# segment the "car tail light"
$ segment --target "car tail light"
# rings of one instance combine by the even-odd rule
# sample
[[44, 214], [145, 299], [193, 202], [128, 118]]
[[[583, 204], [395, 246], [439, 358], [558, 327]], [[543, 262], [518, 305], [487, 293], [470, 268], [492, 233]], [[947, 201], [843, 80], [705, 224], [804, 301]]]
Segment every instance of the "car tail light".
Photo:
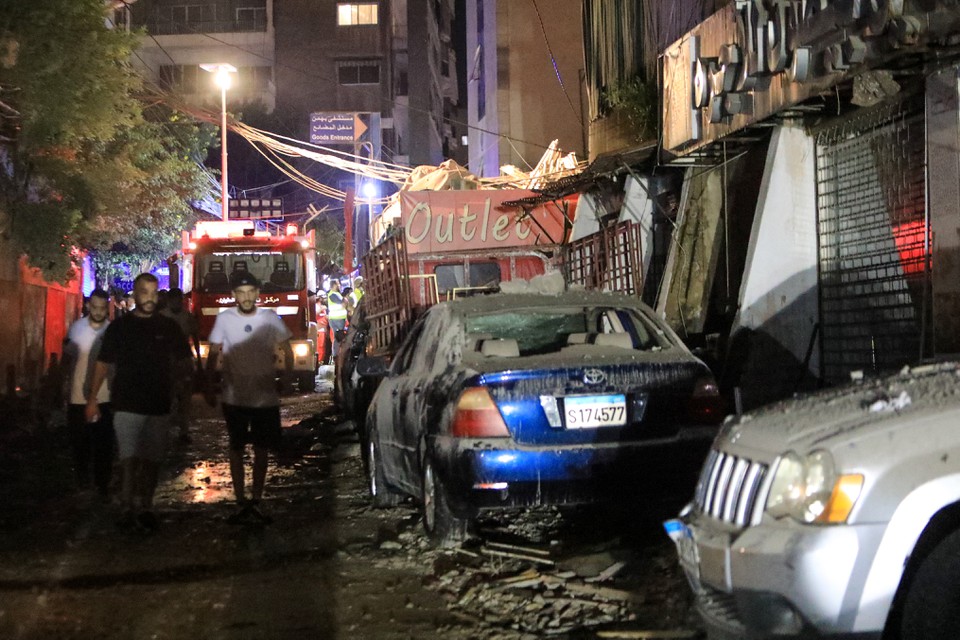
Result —
[[714, 379], [708, 376], [697, 380], [690, 398], [689, 413], [691, 419], [697, 423], [706, 424], [718, 424], [724, 416], [724, 404], [717, 385]]
[[471, 387], [462, 392], [458, 401], [452, 423], [451, 433], [457, 437], [509, 437], [509, 432], [496, 404], [485, 387]]

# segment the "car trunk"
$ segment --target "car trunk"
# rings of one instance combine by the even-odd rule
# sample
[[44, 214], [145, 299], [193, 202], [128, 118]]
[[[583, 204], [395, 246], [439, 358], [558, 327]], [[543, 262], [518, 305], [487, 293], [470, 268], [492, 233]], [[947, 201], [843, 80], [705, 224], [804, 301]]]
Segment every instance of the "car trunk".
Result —
[[601, 363], [544, 369], [515, 369], [479, 375], [478, 384], [488, 387], [515, 441], [522, 445], [539, 446], [591, 444], [649, 440], [674, 436], [682, 426], [696, 422], [692, 397], [697, 381], [710, 375], [704, 364], [692, 360], [676, 362]]

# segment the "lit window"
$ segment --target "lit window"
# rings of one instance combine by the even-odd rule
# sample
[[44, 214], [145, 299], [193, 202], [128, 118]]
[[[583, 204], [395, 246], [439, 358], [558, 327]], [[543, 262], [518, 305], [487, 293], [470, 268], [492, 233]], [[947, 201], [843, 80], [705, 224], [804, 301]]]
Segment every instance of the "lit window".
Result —
[[342, 26], [363, 25], [374, 25], [378, 24], [378, 3], [338, 3], [338, 25]]

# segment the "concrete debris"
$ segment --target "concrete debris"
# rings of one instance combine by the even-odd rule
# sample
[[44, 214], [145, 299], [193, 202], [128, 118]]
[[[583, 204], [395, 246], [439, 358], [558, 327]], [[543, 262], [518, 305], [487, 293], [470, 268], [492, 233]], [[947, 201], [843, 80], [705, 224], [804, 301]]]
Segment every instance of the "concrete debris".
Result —
[[481, 551], [482, 554], [492, 556], [496, 556], [528, 561], [551, 566], [557, 565], [555, 561], [541, 556], [528, 555], [484, 547]]
[[604, 582], [610, 580], [626, 566], [626, 562], [620, 561], [611, 565], [596, 576], [591, 578], [587, 578], [585, 582]]
[[869, 402], [869, 412], [877, 412], [898, 411], [902, 410], [911, 404], [911, 396], [905, 391], [901, 391], [898, 395], [891, 397], [885, 395]]

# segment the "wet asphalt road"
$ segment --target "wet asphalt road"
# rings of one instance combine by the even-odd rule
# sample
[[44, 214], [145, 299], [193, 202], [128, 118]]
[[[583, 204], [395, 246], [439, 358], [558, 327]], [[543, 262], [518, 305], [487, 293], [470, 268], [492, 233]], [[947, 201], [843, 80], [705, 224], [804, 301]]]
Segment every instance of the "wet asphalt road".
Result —
[[92, 493], [75, 490], [63, 427], [3, 436], [0, 455], [0, 638], [39, 640], [53, 638], [195, 639], [288, 638], [449, 638], [632, 637], [601, 634], [634, 633], [644, 629], [673, 630], [680, 637], [700, 636], [670, 543], [658, 528], [661, 516], [670, 515], [678, 496], [648, 507], [648, 517], [625, 519], [588, 511], [533, 510], [485, 519], [480, 537], [459, 550], [434, 550], [425, 542], [414, 505], [383, 511], [369, 508], [354, 436], [331, 407], [326, 380], [320, 379], [320, 392], [284, 398], [285, 453], [270, 464], [264, 508], [276, 521], [268, 527], [230, 525], [226, 520], [232, 505], [224, 429], [218, 414], [196, 399], [191, 444], [171, 447], [156, 499], [162, 529], [151, 535], [121, 533], [115, 526], [117, 504], [101, 504]]

